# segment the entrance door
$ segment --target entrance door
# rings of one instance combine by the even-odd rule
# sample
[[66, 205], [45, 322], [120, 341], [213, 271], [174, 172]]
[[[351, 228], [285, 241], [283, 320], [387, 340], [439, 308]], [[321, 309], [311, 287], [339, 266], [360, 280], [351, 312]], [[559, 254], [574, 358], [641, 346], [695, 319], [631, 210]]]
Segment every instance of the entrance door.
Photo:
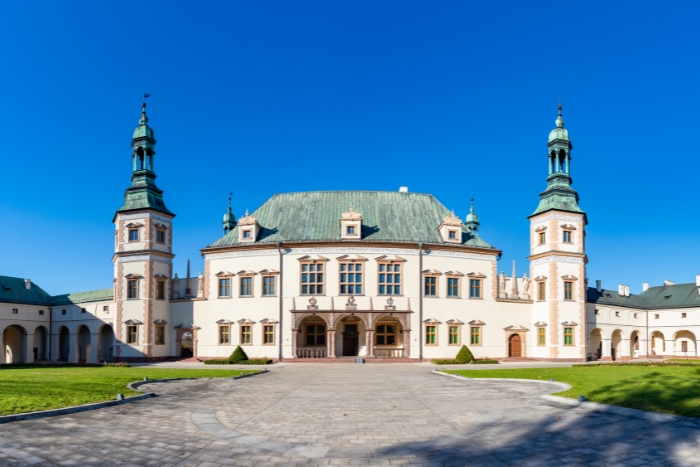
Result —
[[358, 352], [358, 339], [357, 324], [345, 324], [345, 330], [343, 334], [343, 356], [357, 356]]
[[191, 332], [185, 332], [181, 338], [181, 349], [180, 356], [184, 358], [189, 358], [193, 357], [193, 336]]
[[509, 357], [521, 357], [521, 337], [517, 334], [515, 334], [510, 337], [509, 342]]

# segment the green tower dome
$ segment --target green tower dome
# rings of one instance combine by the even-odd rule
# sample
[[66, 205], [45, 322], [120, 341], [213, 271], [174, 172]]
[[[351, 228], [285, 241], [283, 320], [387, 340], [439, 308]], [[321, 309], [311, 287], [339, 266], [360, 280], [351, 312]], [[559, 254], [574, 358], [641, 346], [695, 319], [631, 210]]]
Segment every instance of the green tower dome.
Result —
[[133, 135], [133, 139], [142, 138], [146, 138], [155, 139], [153, 129], [148, 126], [148, 118], [146, 114], [146, 106], [145, 101], [142, 105], [142, 114], [139, 120], [139, 125], [134, 131]]

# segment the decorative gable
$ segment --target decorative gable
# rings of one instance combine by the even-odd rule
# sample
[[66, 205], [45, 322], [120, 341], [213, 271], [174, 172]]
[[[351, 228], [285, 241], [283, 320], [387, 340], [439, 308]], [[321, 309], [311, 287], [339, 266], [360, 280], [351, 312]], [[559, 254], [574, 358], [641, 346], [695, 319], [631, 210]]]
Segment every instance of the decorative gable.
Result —
[[461, 219], [455, 216], [453, 211], [451, 215], [445, 218], [438, 228], [444, 242], [449, 243], [458, 244], [462, 243], [462, 223]]
[[346, 240], [357, 240], [361, 239], [362, 217], [360, 213], [355, 212], [353, 206], [351, 205], [348, 211], [341, 214], [340, 220], [341, 230], [341, 239]]

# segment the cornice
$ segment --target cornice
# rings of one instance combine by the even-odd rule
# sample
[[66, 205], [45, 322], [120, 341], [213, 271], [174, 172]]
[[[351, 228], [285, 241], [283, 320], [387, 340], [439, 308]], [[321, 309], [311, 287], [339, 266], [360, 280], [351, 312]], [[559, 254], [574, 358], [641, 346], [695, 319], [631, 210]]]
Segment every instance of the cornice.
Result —
[[533, 255], [528, 256], [527, 260], [531, 261], [531, 265], [541, 264], [555, 261], [560, 262], [579, 264], [587, 264], [588, 260], [586, 254], [582, 253], [561, 251], [559, 249]]

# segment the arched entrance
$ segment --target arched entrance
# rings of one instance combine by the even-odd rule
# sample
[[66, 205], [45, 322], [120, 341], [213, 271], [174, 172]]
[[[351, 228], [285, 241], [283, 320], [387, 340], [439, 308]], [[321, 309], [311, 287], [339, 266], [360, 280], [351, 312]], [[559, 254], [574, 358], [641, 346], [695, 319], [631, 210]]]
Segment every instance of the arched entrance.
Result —
[[350, 357], [360, 355], [360, 347], [365, 347], [365, 351], [362, 356], [368, 356], [366, 349], [368, 344], [366, 341], [366, 327], [363, 321], [359, 318], [355, 316], [349, 316], [342, 319], [337, 325], [337, 329], [336, 336], [339, 336], [340, 341], [336, 347], [336, 356], [343, 356]]
[[664, 335], [659, 331], [654, 331], [651, 335], [651, 355], [664, 355], [666, 350], [665, 347], [665, 342]]
[[190, 358], [194, 356], [194, 352], [193, 351], [194, 347], [193, 336], [192, 332], [188, 331], [182, 334], [180, 341], [180, 357], [186, 358]]
[[87, 363], [91, 350], [91, 339], [90, 332], [87, 326], [82, 325], [78, 328], [76, 336], [77, 336], [77, 359], [78, 363]]
[[45, 361], [47, 358], [47, 330], [42, 325], [36, 328], [34, 335], [33, 347], [34, 357], [34, 361]]
[[686, 357], [693, 356], [693, 357], [697, 355], [696, 348], [696, 339], [694, 334], [689, 331], [684, 330], [676, 333], [674, 340], [674, 355]]
[[110, 362], [114, 362], [114, 349], [115, 335], [111, 325], [103, 325], [99, 333], [98, 361]]
[[373, 351], [373, 356], [379, 358], [399, 358], [404, 357], [404, 347], [403, 330], [400, 322], [396, 318], [385, 316], [380, 318], [375, 322], [374, 327], [373, 338], [374, 342], [369, 344], [374, 346]]
[[26, 361], [24, 353], [26, 338], [26, 331], [21, 326], [15, 325], [9, 325], [3, 332], [3, 338], [2, 342], [3, 348], [3, 363], [7, 364], [14, 363], [21, 363]]
[[630, 356], [634, 359], [639, 357], [641, 351], [640, 346], [640, 340], [638, 331], [632, 331], [630, 338]]
[[621, 346], [620, 346], [622, 339], [622, 335], [620, 330], [615, 330], [612, 335], [611, 342], [611, 357], [613, 361], [617, 360], [620, 355]]
[[302, 322], [297, 331], [296, 353], [296, 357], [301, 358], [324, 358], [328, 356], [328, 328], [325, 320], [317, 316], [307, 316]]
[[58, 353], [57, 360], [67, 362], [69, 361], [70, 343], [70, 333], [66, 326], [62, 326], [59, 330], [58, 349]]
[[514, 334], [509, 338], [508, 345], [508, 357], [522, 357], [522, 344], [520, 335]]
[[591, 331], [589, 338], [589, 355], [592, 360], [600, 360], [602, 357], [602, 331], [598, 328], [596, 328]]

